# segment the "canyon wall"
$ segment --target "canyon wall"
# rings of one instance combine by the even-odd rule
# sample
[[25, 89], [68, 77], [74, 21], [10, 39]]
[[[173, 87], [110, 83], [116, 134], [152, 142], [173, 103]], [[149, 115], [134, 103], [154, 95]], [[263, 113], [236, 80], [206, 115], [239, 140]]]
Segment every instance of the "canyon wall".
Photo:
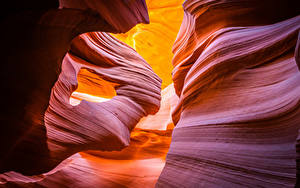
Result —
[[173, 76], [175, 91], [179, 97], [179, 101], [173, 113], [173, 121], [176, 126], [173, 131], [171, 144], [166, 159], [166, 164], [155, 187], [294, 187], [296, 180], [296, 140], [300, 126], [300, 73], [295, 61], [299, 62], [299, 47], [296, 48], [300, 26], [299, 6], [296, 1], [280, 1], [236, 0], [214, 1], [188, 0], [183, 4], [184, 12], [184, 19], [173, 49], [174, 54], [173, 63], [174, 67]]
[[[2, 98], [1, 102], [0, 151], [0, 187], [137, 187], [266, 187], [292, 187], [299, 185], [300, 101], [300, 58], [300, 20], [297, 0], [206, 0], [186, 0], [183, 5], [184, 15], [182, 23], [181, 0], [167, 1], [141, 0], [132, 1], [122, 0], [64, 0], [56, 1], [46, 0], [41, 3], [19, 1], [8, 5], [13, 10], [7, 14], [1, 11], [2, 43], [1, 57], [4, 63], [1, 72]], [[169, 48], [178, 34], [173, 47], [174, 57]], [[171, 80], [171, 58], [174, 67]], [[181, 29], [176, 33], [181, 22]]]
[[[15, 9], [11, 12], [1, 17], [1, 24], [6, 27], [0, 32], [3, 39], [3, 47], [2, 54], [4, 65], [1, 70], [2, 99], [1, 104], [1, 153], [0, 167], [1, 173], [12, 171], [20, 172], [26, 175], [36, 175], [50, 171], [68, 157], [78, 152], [89, 149], [112, 150], [120, 150], [129, 145], [130, 133], [141, 117], [157, 112], [160, 104], [160, 93], [161, 81], [151, 68], [135, 50], [105, 32], [119, 33], [127, 31], [136, 24], [149, 22], [146, 5], [144, 1], [80, 1], [72, 1], [62, 0], [59, 9], [51, 7], [28, 7], [24, 10]], [[91, 88], [110, 88], [116, 96], [108, 101], [101, 103], [82, 101], [75, 105], [70, 105], [70, 97], [77, 87], [77, 75], [83, 71], [86, 80], [91, 81], [84, 84]], [[91, 31], [104, 31], [93, 33], [85, 33]], [[100, 97], [105, 94], [99, 92]]]

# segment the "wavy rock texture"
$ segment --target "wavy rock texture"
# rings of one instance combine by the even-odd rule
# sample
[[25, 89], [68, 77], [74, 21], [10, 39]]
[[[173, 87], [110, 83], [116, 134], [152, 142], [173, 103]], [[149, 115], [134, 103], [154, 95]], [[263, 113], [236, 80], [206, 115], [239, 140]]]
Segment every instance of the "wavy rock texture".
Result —
[[[140, 118], [148, 114], [153, 114], [157, 111], [160, 104], [160, 87], [161, 81], [152, 71], [149, 65], [135, 52], [128, 46], [119, 42], [108, 34], [102, 33], [88, 33], [80, 36], [73, 40], [70, 52], [66, 56], [63, 62], [61, 75], [52, 90], [52, 94], [49, 107], [45, 115], [45, 123], [47, 130], [48, 146], [53, 155], [70, 154], [89, 149], [112, 150], [119, 150], [124, 147], [129, 145], [130, 132], [138, 122]], [[80, 69], [86, 69], [96, 74], [103, 79], [116, 84], [116, 96], [107, 102], [97, 103], [83, 101], [79, 104], [75, 106], [69, 105], [69, 99], [77, 83], [76, 77]]]
[[[51, 164], [47, 169], [51, 169], [62, 160], [75, 152], [87, 149], [118, 150], [127, 145], [129, 132], [142, 115], [156, 112], [159, 105], [159, 90], [160, 81], [140, 57], [132, 50], [109, 35], [102, 33], [83, 34], [73, 41], [70, 52], [63, 61], [62, 72], [52, 91], [51, 101], [45, 118], [51, 153], [51, 157], [47, 155], [44, 160], [55, 159], [55, 165]], [[60, 165], [48, 172], [34, 176], [25, 176], [17, 172], [8, 172], [0, 175], [0, 183], [6, 187], [14, 187], [18, 186], [25, 187], [97, 187], [101, 186], [108, 187], [154, 187], [157, 180], [165, 163], [165, 158], [171, 139], [171, 130], [173, 126], [170, 115], [171, 107], [177, 100], [172, 84], [166, 87], [170, 82], [171, 64], [167, 64], [173, 56], [170, 49], [174, 41], [182, 19], [183, 14], [181, 6], [182, 1], [166, 1], [163, 5], [154, 1], [147, 1], [147, 5], [150, 6], [150, 17], [152, 24], [146, 25], [141, 25], [137, 32], [138, 26], [124, 35], [113, 35], [122, 40], [128, 35], [128, 40], [133, 41], [135, 45], [129, 44], [150, 61], [151, 65], [160, 76], [166, 76], [161, 104], [162, 107], [156, 115], [145, 118], [137, 125], [138, 129], [134, 129], [130, 138], [130, 145], [121, 151], [107, 151], [103, 152], [94, 150], [74, 155], [64, 160]], [[134, 20], [129, 19], [123, 20], [129, 14], [127, 8], [123, 7], [124, 2], [115, 2], [103, 5], [103, 1], [91, 2], [85, 1], [65, 1], [60, 3], [62, 10], [71, 10], [82, 11], [90, 16], [101, 15], [111, 26], [111, 32], [123, 32], [130, 27], [123, 23], [134, 25], [136, 20], [147, 23], [147, 16], [143, 10], [143, 5], [139, 9], [133, 9], [136, 3], [140, 5], [146, 4], [132, 1], [130, 10], [137, 10]], [[34, 151], [31, 156], [27, 157], [33, 147], [27, 147], [25, 153], [18, 154], [20, 161], [26, 161], [29, 165], [25, 174], [35, 174], [45, 171], [45, 166], [40, 165], [39, 156], [34, 158], [37, 166], [43, 168], [37, 172], [29, 161], [38, 153]], [[105, 127], [109, 130], [101, 130], [105, 135], [100, 134], [99, 127], [94, 127], [108, 122], [115, 123], [112, 127]], [[104, 14], [112, 10], [120, 9], [125, 16], [118, 16], [111, 18], [111, 14]], [[19, 171], [24, 173], [24, 164], [13, 167], [11, 163], [6, 169]], [[126, 119], [117, 119], [129, 110], [130, 104], [134, 104]], [[147, 91], [143, 89], [143, 81], [147, 82]], [[33, 130], [39, 140], [41, 136], [40, 133]], [[131, 92], [138, 88], [134, 86], [139, 86], [138, 94]], [[164, 43], [157, 49], [157, 41]], [[139, 75], [135, 75], [133, 70], [138, 70]], [[37, 140], [30, 140], [31, 146]], [[144, 71], [148, 78], [141, 76]], [[11, 161], [18, 161], [15, 156]], [[84, 28], [83, 24], [79, 24], [80, 28]], [[104, 114], [108, 120], [102, 119]], [[162, 75], [162, 70], [168, 73]], [[146, 92], [143, 99], [142, 92]], [[168, 29], [168, 35], [164, 32]], [[111, 113], [111, 109], [117, 110]], [[148, 46], [142, 43], [147, 42]], [[124, 79], [125, 74], [128, 76]], [[149, 32], [145, 32], [148, 28]]]
[[229, 1], [203, 1], [189, 0], [184, 3], [184, 19], [173, 49], [175, 55], [173, 59], [174, 68], [173, 73], [174, 86], [179, 99], [177, 106], [173, 113], [173, 119], [176, 126], [173, 132], [171, 145], [167, 157], [166, 165], [156, 185], [158, 187], [294, 187], [296, 180], [296, 154], [295, 143], [300, 125], [300, 74], [295, 61], [295, 51], [300, 25], [296, 1]]
[[[124, 32], [139, 22], [148, 23], [148, 17], [144, 1], [101, 1], [94, 7], [101, 10], [101, 15], [93, 11], [88, 10], [90, 1], [80, 1], [83, 9], [78, 9], [69, 1], [60, 1], [62, 9], [56, 9], [46, 10], [50, 7], [33, 6], [32, 9], [25, 6], [25, 10], [19, 10], [18, 3], [16, 9], [1, 18], [1, 24], [6, 26], [6, 30], [1, 30], [1, 36], [5, 36], [3, 40], [4, 48], [2, 52], [4, 65], [1, 72], [2, 98], [1, 123], [6, 126], [1, 126], [1, 155], [0, 172], [15, 171], [27, 174], [39, 174], [51, 170], [60, 162], [76, 152], [88, 149], [118, 150], [128, 145], [130, 132], [141, 117], [155, 113], [158, 109], [160, 102], [160, 89], [161, 81], [155, 74], [150, 67], [133, 49], [104, 33], [94, 33], [82, 35], [71, 42], [74, 37], [88, 31]], [[99, 104], [83, 101], [79, 104], [74, 106], [69, 104], [69, 99], [77, 84], [76, 77], [81, 68], [98, 75], [99, 79], [106, 80], [110, 86], [115, 88], [116, 96], [108, 102]], [[117, 14], [102, 16], [113, 8], [122, 10]], [[130, 21], [119, 25], [120, 18], [130, 15]], [[71, 52], [65, 55], [71, 47]], [[93, 86], [99, 86], [99, 81]], [[60, 74], [61, 65], [63, 70]]]
[[[163, 90], [161, 103], [162, 107], [155, 115], [148, 116], [141, 121], [133, 131], [130, 138], [130, 145], [121, 151], [105, 151], [93, 150], [74, 155], [63, 161], [59, 166], [47, 173], [36, 176], [25, 176], [15, 172], [11, 172], [0, 175], [0, 179], [6, 187], [17, 187], [15, 186], [26, 187], [38, 186], [47, 187], [137, 187], [154, 187], [165, 163], [165, 157], [168, 150], [171, 139], [171, 130], [165, 130], [168, 124], [159, 123], [157, 126], [152, 120], [160, 119], [163, 123], [170, 121], [170, 101], [174, 97], [174, 89], [171, 85]], [[101, 102], [102, 94], [101, 86], [99, 86], [99, 80], [94, 73], [87, 73], [80, 68], [81, 74], [77, 74], [78, 84], [77, 92], [79, 88], [83, 88], [93, 95], [87, 94], [83, 95], [79, 91], [75, 96], [80, 104], [82, 99], [93, 102]], [[101, 89], [96, 91], [92, 89], [97, 85]], [[161, 129], [159, 131], [153, 129]], [[151, 129], [152, 125], [152, 130], [144, 130]], [[72, 99], [74, 94], [73, 91]]]
[[[300, 185], [300, 130], [298, 130], [299, 133], [297, 138], [296, 147], [297, 156], [296, 157], [296, 164], [297, 170], [296, 179], [297, 177], [296, 182], [296, 187], [299, 187]], [[298, 34], [298, 39], [297, 44], [295, 50], [295, 59], [298, 66], [299, 71], [300, 69], [300, 31]]]
[[[182, 0], [170, 1], [145, 1], [60, 0], [59, 4], [45, 0], [39, 5], [32, 1], [15, 3], [8, 6], [14, 10], [8, 14], [1, 13], [1, 24], [7, 27], [1, 33], [4, 49], [1, 56], [4, 62], [1, 74], [3, 93], [1, 116], [1, 129], [0, 187], [155, 187], [201, 187], [293, 187], [299, 174], [299, 139], [298, 132], [300, 124], [299, 95], [299, 37], [300, 19], [296, 1], [222, 0], [205, 1], [187, 0], [184, 4], [184, 19], [173, 48], [174, 59], [170, 49], [182, 20]], [[77, 35], [90, 31], [125, 32], [138, 23], [148, 23], [150, 18], [151, 24], [137, 26], [125, 34], [113, 35], [99, 32]], [[172, 136], [172, 143], [165, 168], [165, 157], [168, 150], [172, 132], [171, 112], [176, 127]], [[168, 63], [173, 57], [173, 74], [174, 90], [170, 74], [172, 65]], [[161, 81], [155, 73], [163, 79], [161, 95], [160, 90]], [[142, 117], [157, 112], [154, 116]], [[131, 48], [115, 38], [129, 44]], [[142, 57], [146, 59], [153, 68], [148, 65]], [[295, 146], [297, 138], [297, 154]]]
[[130, 146], [121, 151], [108, 152], [94, 151], [89, 151], [84, 153], [76, 154], [62, 162], [58, 167], [47, 173], [36, 176], [24, 176], [15, 172], [11, 172], [0, 175], [0, 180], [5, 183], [5, 187], [88, 187], [150, 187], [154, 187], [165, 163], [165, 156], [168, 150], [169, 144], [171, 140], [171, 131], [152, 131], [134, 130], [132, 133]]
[[174, 107], [177, 103], [178, 102], [178, 98], [175, 92], [173, 84], [171, 84], [161, 91], [161, 95], [162, 97], [159, 111], [154, 115], [150, 115], [146, 117], [143, 117], [136, 126], [136, 128], [146, 129], [151, 130], [163, 130], [172, 129], [175, 127], [174, 126], [171, 115]]
[[[149, 19], [146, 4], [144, 0], [136, 0], [132, 1], [122, 0], [110, 0], [109, 2], [105, 0], [59, 0], [59, 9], [74, 9], [78, 10], [87, 11], [91, 14], [98, 15], [96, 16], [103, 18], [110, 25], [117, 30], [117, 33], [126, 32], [134, 26], [139, 23], [149, 23]], [[90, 25], [95, 25], [94, 23], [90, 23]]]
[[127, 33], [115, 35], [114, 36], [132, 47], [150, 64], [154, 71], [162, 80], [162, 90], [171, 84], [172, 84], [172, 78], [171, 74], [173, 67], [171, 62], [173, 57], [172, 48], [173, 44], [175, 40], [181, 24], [183, 17], [183, 11], [182, 6], [183, 0], [166, 0], [162, 1], [158, 0], [145, 0], [148, 8], [150, 24], [141, 24], [137, 25], [129, 31]]

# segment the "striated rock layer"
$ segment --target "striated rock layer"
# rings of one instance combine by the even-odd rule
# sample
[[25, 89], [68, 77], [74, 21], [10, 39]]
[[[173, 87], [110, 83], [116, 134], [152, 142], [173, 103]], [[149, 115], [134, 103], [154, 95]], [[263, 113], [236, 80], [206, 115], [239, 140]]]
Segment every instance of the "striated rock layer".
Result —
[[[299, 153], [300, 102], [299, 71], [299, 35], [300, 19], [297, 1], [249, 0], [187, 0], [184, 4], [184, 19], [174, 47], [173, 70], [174, 89], [170, 79], [170, 64], [166, 63], [173, 57], [169, 48], [173, 40], [182, 17], [181, 0], [171, 1], [148, 1], [151, 25], [140, 25], [125, 34], [112, 36], [104, 32], [84, 33], [90, 31], [125, 32], [138, 23], [149, 23], [145, 1], [110, 0], [62, 0], [58, 2], [45, 0], [41, 4], [31, 1], [10, 3], [12, 10], [8, 15], [1, 11], [1, 20], [3, 40], [1, 82], [2, 88], [0, 142], [0, 187], [153, 187], [163, 167], [163, 171], [156, 185], [161, 187], [292, 187], [299, 184]], [[151, 68], [135, 50], [141, 54], [164, 80], [161, 102], [160, 91], [161, 81]], [[173, 126], [170, 113], [176, 126], [165, 168], [165, 156], [169, 146]], [[129, 44], [132, 48], [117, 40], [114, 36]], [[155, 116], [142, 117], [159, 111]]]
[[[1, 24], [6, 28], [0, 31], [3, 38], [1, 81], [2, 88], [0, 142], [0, 172], [15, 171], [28, 175], [43, 173], [52, 170], [55, 166], [68, 157], [77, 152], [89, 149], [118, 150], [128, 145], [130, 133], [141, 117], [154, 113], [158, 110], [160, 103], [160, 91], [161, 81], [148, 64], [137, 54], [135, 50], [106, 33], [87, 33], [74, 38], [80, 34], [91, 31], [100, 31], [117, 33], [126, 31], [138, 23], [148, 23], [147, 8], [144, 1], [121, 1], [117, 0], [109, 1], [75, 1], [61, 0], [59, 9], [49, 6], [25, 6], [25, 10], [19, 8], [16, 2], [16, 8], [6, 15], [1, 14]], [[70, 105], [70, 96], [77, 87], [77, 74], [81, 75], [82, 71], [91, 82], [94, 87], [110, 88], [110, 92], [99, 94], [113, 99], [102, 103], [97, 103], [82, 101], [76, 105]], [[100, 89], [94, 92], [105, 91]]]
[[78, 153], [62, 162], [59, 166], [49, 172], [35, 176], [24, 176], [15, 172], [11, 172], [0, 175], [0, 188], [1, 186], [1, 182], [5, 181], [4, 187], [81, 187], [85, 188], [96, 187], [129, 187], [138, 188], [142, 187], [149, 188], [154, 187], [165, 163], [165, 157], [171, 138], [171, 131], [145, 131], [137, 129], [132, 132], [130, 146], [121, 151], [105, 152], [99, 151], [91, 151]]
[[167, 155], [166, 164], [156, 185], [158, 187], [293, 187], [296, 182], [296, 151], [295, 144], [300, 126], [300, 74], [295, 61], [299, 62], [299, 50], [296, 46], [300, 24], [299, 8], [296, 1], [281, 1], [235, 0], [215, 1], [187, 0], [184, 4], [184, 19], [173, 49], [174, 53], [173, 64], [173, 79], [176, 93], [179, 97], [179, 101], [173, 113], [173, 119], [176, 126], [173, 132], [170, 149]]
[[173, 54], [172, 51], [172, 46], [175, 40], [181, 24], [183, 17], [183, 11], [182, 4], [184, 0], [146, 0], [146, 2], [149, 14], [149, 24], [139, 24], [137, 25], [129, 31], [123, 34], [118, 34], [114, 36], [132, 47], [150, 64], [154, 71], [162, 80], [162, 89], [166, 88], [166, 87], [172, 83], [172, 79], [171, 72], [173, 68], [172, 63]]
[[[45, 115], [45, 123], [47, 131], [48, 146], [55, 158], [63, 154], [68, 155], [81, 151], [89, 149], [112, 150], [119, 150], [129, 145], [130, 132], [138, 122], [140, 118], [148, 114], [153, 114], [157, 111], [160, 104], [160, 89], [161, 81], [153, 72], [149, 65], [132, 49], [128, 46], [121, 43], [109, 34], [101, 33], [88, 33], [80, 36], [73, 40], [70, 51], [65, 57], [62, 66], [62, 73], [53, 88], [49, 106]], [[101, 78], [117, 85], [115, 87], [117, 95], [107, 102], [97, 103], [83, 101], [79, 104], [75, 106], [69, 104], [70, 95], [77, 84], [76, 76], [81, 69], [86, 69], [96, 74]]]

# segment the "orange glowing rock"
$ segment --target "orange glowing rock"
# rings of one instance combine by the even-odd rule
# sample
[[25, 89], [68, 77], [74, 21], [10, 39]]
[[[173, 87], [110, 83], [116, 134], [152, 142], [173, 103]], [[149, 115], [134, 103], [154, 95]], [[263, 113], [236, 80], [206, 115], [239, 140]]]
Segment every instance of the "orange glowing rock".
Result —
[[11, 186], [38, 187], [60, 187], [63, 185], [68, 187], [70, 183], [74, 187], [129, 187], [138, 188], [142, 187], [146, 188], [150, 188], [154, 187], [165, 163], [165, 157], [168, 150], [171, 139], [171, 131], [145, 131], [136, 129], [132, 133], [130, 146], [121, 151], [108, 152], [96, 151], [80, 152], [70, 157], [61, 163], [58, 167], [47, 173], [36, 176], [25, 176], [16, 172], [11, 172], [3, 174], [0, 174], [0, 186], [2, 180], [9, 182]]
[[[66, 0], [54, 1], [48, 0], [42, 3], [30, 0], [24, 4], [20, 1], [11, 3], [1, 15], [1, 25], [6, 26], [1, 31], [3, 49], [1, 54], [4, 65], [1, 73], [2, 77], [1, 85], [4, 91], [1, 96], [6, 100], [2, 101], [1, 125], [0, 132], [0, 173], [11, 171], [20, 172], [27, 175], [40, 174], [53, 169], [60, 162], [76, 152], [87, 150], [82, 147], [98, 147], [100, 143], [94, 144], [92, 137], [101, 142], [101, 134], [108, 139], [104, 139], [105, 148], [112, 146], [127, 146], [130, 138], [130, 132], [140, 118], [150, 113], [154, 113], [158, 110], [160, 102], [160, 91], [161, 81], [153, 72], [150, 67], [133, 49], [104, 33], [85, 35], [90, 37], [79, 39], [78, 47], [71, 41], [83, 33], [99, 31], [115, 33], [127, 31], [138, 23], [149, 23], [146, 4], [144, 0], [134, 1], [106, 0]], [[83, 100], [78, 106], [71, 106], [69, 100], [71, 95], [77, 87], [77, 74], [82, 65], [78, 64], [81, 58], [83, 62], [89, 61], [90, 65], [96, 63], [88, 69], [96, 69], [103, 79], [121, 84], [115, 89], [118, 95], [106, 103], [95, 103]], [[113, 92], [111, 87], [110, 92], [101, 94], [112, 96]], [[100, 122], [106, 124], [107, 128], [101, 128]], [[70, 143], [77, 145], [71, 147]], [[67, 68], [61, 71], [62, 67]]]
[[85, 100], [91, 102], [104, 102], [109, 100], [113, 98], [116, 94], [115, 87], [119, 85], [119, 84], [107, 81], [103, 79], [98, 75], [88, 70], [89, 69], [81, 68], [77, 76], [78, 85], [77, 89], [73, 92], [70, 98], [70, 104], [74, 106], [80, 104], [81, 100]]
[[115, 34], [114, 36], [120, 40], [126, 43], [132, 47], [150, 64], [154, 71], [162, 80], [162, 89], [166, 87], [172, 83], [172, 77], [171, 73], [173, 68], [172, 63], [173, 54], [172, 51], [172, 47], [175, 40], [181, 24], [183, 17], [183, 10], [182, 6], [183, 0], [175, 0], [173, 1], [169, 0], [165, 1], [151, 0], [146, 1], [148, 9], [150, 24], [141, 24], [137, 25], [125, 34]]
[[78, 74], [77, 78], [78, 82], [78, 86], [76, 90], [75, 91], [82, 93], [86, 93], [91, 95], [106, 98], [111, 98], [115, 96], [116, 96], [115, 86], [118, 86], [119, 84], [107, 81], [103, 79], [98, 75], [92, 72], [87, 69], [81, 69]]
[[[173, 113], [175, 127], [172, 134], [172, 141], [167, 156], [165, 166], [156, 185], [157, 188], [178, 187], [299, 187], [300, 183], [299, 159], [295, 156], [297, 150], [299, 158], [299, 146], [295, 147], [295, 143], [300, 125], [300, 73], [296, 65], [298, 54], [295, 49], [300, 26], [300, 19], [299, 12], [294, 9], [296, 1], [274, 0], [216, 0], [212, 1], [196, 0], [186, 0], [184, 4], [184, 18], [177, 39], [174, 44], [173, 73], [174, 87], [179, 100]], [[297, 169], [298, 183], [295, 185]]]

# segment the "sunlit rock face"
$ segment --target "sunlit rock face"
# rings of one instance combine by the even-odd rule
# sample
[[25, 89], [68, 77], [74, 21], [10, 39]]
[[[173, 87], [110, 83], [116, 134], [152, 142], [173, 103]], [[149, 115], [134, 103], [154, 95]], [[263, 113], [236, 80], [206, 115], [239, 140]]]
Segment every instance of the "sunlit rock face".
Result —
[[122, 41], [126, 43], [132, 47], [150, 64], [154, 71], [162, 80], [162, 88], [166, 87], [172, 83], [172, 78], [171, 74], [173, 67], [171, 62], [173, 57], [172, 48], [174, 42], [180, 27], [183, 17], [183, 10], [182, 6], [183, 0], [166, 0], [162, 1], [158, 0], [146, 0], [149, 16], [150, 24], [141, 24], [137, 25], [128, 32], [123, 34], [113, 35]]
[[[3, 58], [4, 66], [1, 73], [3, 93], [1, 120], [1, 140], [1, 153], [0, 168], [1, 172], [14, 171], [23, 173], [27, 175], [38, 174], [52, 170], [56, 165], [74, 153], [88, 149], [119, 150], [129, 145], [130, 133], [141, 117], [157, 112], [160, 104], [160, 93], [161, 81], [152, 70], [150, 66], [133, 49], [106, 33], [90, 33], [81, 35], [75, 39], [79, 34], [90, 31], [125, 32], [139, 22], [148, 23], [148, 17], [145, 2], [141, 1], [130, 2], [126, 1], [101, 1], [93, 7], [100, 10], [102, 14], [90, 10], [88, 4], [93, 1], [80, 1], [83, 9], [76, 9], [77, 4], [67, 1], [60, 1], [60, 9], [48, 7], [21, 10], [17, 8], [7, 15], [1, 16], [1, 24], [6, 26], [6, 30], [1, 30], [1, 36], [5, 36], [3, 40]], [[98, 89], [92, 89], [90, 95], [97, 93], [102, 97], [110, 100], [106, 102], [96, 103], [85, 101], [71, 105], [70, 98], [73, 92], [75, 97], [84, 92], [84, 88], [77, 88], [77, 74], [80, 81], [87, 85], [91, 84]], [[119, 25], [119, 18], [130, 15], [130, 21]], [[117, 14], [103, 15], [113, 8], [122, 10]], [[84, 82], [83, 75], [90, 78], [89, 81]]]
[[171, 131], [151, 131], [135, 130], [132, 133], [130, 146], [119, 152], [117, 151], [112, 152], [90, 151], [83, 153], [78, 153], [67, 159], [57, 167], [48, 173], [36, 176], [23, 176], [15, 172], [6, 173], [0, 176], [2, 181], [6, 180], [5, 187], [14, 187], [18, 186], [23, 187], [104, 187], [131, 187], [138, 188], [143, 187], [150, 188], [154, 187], [165, 163], [165, 158], [171, 139]]
[[[148, 114], [154, 114], [158, 110], [160, 103], [160, 87], [161, 81], [153, 72], [149, 65], [130, 47], [121, 43], [113, 37], [108, 34], [102, 33], [88, 33], [80, 36], [73, 40], [70, 51], [65, 57], [63, 62], [61, 75], [52, 90], [52, 95], [50, 99], [50, 105], [45, 115], [45, 124], [47, 129], [48, 147], [55, 157], [61, 155], [73, 154], [77, 152], [89, 149], [112, 150], [119, 150], [129, 145], [130, 132], [138, 122], [140, 118]], [[83, 101], [79, 104], [75, 106], [69, 105], [69, 99], [73, 89], [76, 88], [77, 82], [76, 75], [78, 75], [82, 69], [87, 69], [98, 75], [99, 79], [93, 85], [93, 87], [104, 87], [106, 92], [100, 91], [101, 97], [111, 97], [115, 87], [116, 96], [106, 102], [98, 103]], [[94, 56], [90, 54], [94, 52]], [[102, 59], [106, 59], [105, 63]]]
[[174, 125], [172, 120], [171, 113], [176, 105], [178, 101], [178, 98], [175, 92], [173, 84], [170, 84], [169, 86], [162, 90], [161, 95], [162, 97], [159, 111], [154, 115], [149, 115], [145, 117], [142, 118], [136, 126], [136, 128], [146, 129], [151, 130], [162, 130], [173, 129]]
[[218, 0], [214, 1], [188, 0], [182, 6], [183, 0], [149, 0], [145, 2], [141, 0], [61, 0], [57, 3], [46, 0], [39, 4], [28, 1], [26, 5], [22, 1], [8, 7], [16, 7], [7, 16], [1, 11], [1, 24], [7, 28], [0, 31], [5, 49], [1, 55], [3, 61], [2, 78], [1, 124], [0, 133], [0, 187], [145, 187], [261, 187], [293, 187], [299, 174], [299, 142], [300, 112], [299, 108], [300, 78], [297, 67], [300, 63], [299, 38], [300, 17], [296, 1], [250, 0]]
[[[37, 137], [27, 136], [25, 140], [29, 145], [25, 148], [22, 139], [19, 147], [10, 156], [10, 160], [5, 159], [6, 166], [1, 166], [1, 171], [11, 171], [0, 175], [0, 183], [6, 187], [13, 187], [17, 186], [26, 187], [38, 186], [47, 187], [118, 187], [122, 186], [137, 187], [154, 187], [157, 180], [165, 163], [165, 158], [171, 139], [171, 130], [173, 126], [170, 113], [177, 100], [171, 80], [171, 48], [182, 20], [183, 14], [180, 1], [173, 2], [169, 1], [162, 6], [158, 3], [147, 1], [150, 6], [152, 24], [142, 26], [140, 35], [135, 34], [136, 47], [129, 43], [135, 50], [138, 45], [139, 52], [150, 52], [142, 54], [146, 58], [155, 57], [150, 62], [155, 67], [155, 71], [162, 76], [166, 75], [162, 93], [162, 99], [160, 103], [160, 89], [161, 81], [143, 59], [132, 49], [118, 41], [113, 37], [104, 33], [95, 33], [85, 34], [74, 39], [71, 46], [67, 45], [69, 51], [63, 60], [62, 71], [53, 89], [49, 106], [45, 116], [46, 131], [38, 131], [43, 125], [30, 131]], [[88, 15], [103, 19], [103, 26], [108, 25], [110, 30], [99, 27], [95, 29], [95, 20], [91, 19], [83, 23], [90, 25], [79, 24], [75, 31], [81, 29], [92, 30], [103, 30], [113, 32], [123, 32], [133, 25], [139, 22], [147, 23], [148, 21], [145, 3], [141, 1], [128, 1], [130, 6], [125, 7], [123, 1], [104, 3], [104, 1], [60, 1], [60, 8], [65, 11], [72, 9], [79, 12], [84, 11]], [[150, 116], [141, 120], [131, 134], [129, 146], [121, 151], [98, 151], [101, 150], [119, 150], [129, 144], [129, 133], [143, 115], [156, 113], [160, 104], [162, 107], [156, 116]], [[142, 40], [155, 46], [158, 41], [166, 46], [147, 50], [149, 46], [141, 45]], [[117, 19], [108, 13], [112, 8], [127, 16], [117, 15]], [[31, 151], [37, 146], [36, 142], [47, 149], [45, 154], [39, 150]], [[73, 153], [87, 149], [98, 149], [68, 157]], [[135, 18], [128, 19], [128, 11], [134, 11]], [[54, 15], [48, 18], [56, 21], [63, 21]], [[58, 24], [62, 26], [68, 26], [67, 20]], [[18, 172], [27, 174], [39, 174], [35, 176], [24, 176]], [[58, 59], [58, 66], [55, 70], [58, 77], [60, 63]], [[46, 74], [48, 70], [39, 74], [42, 79]], [[113, 35], [121, 39], [124, 35]], [[163, 70], [169, 74], [162, 74], [160, 70]], [[54, 168], [60, 161], [64, 161], [60, 165]], [[48, 43], [42, 42], [46, 49]], [[40, 119], [45, 111], [41, 111]], [[38, 173], [50, 170], [48, 172], [41, 174]], [[167, 12], [173, 12], [168, 17]], [[150, 32], [144, 33], [150, 27]], [[48, 35], [46, 39], [53, 40]], [[21, 161], [13, 165], [14, 161]], [[166, 34], [168, 28], [170, 35]], [[73, 39], [76, 34], [69, 38]], [[165, 20], [161, 20], [164, 16]]]
[[107, 81], [98, 76], [97, 74], [93, 73], [87, 69], [82, 68], [84, 69], [80, 69], [77, 75], [77, 81], [78, 83], [77, 88], [72, 94], [70, 98], [70, 104], [73, 105], [78, 105], [82, 99], [85, 100], [92, 102], [102, 102], [107, 101], [111, 99], [115, 96], [117, 95], [116, 92], [115, 87], [119, 85], [119, 84]]
[[167, 155], [166, 164], [156, 185], [158, 187], [284, 187], [294, 187], [296, 180], [296, 151], [295, 144], [300, 126], [300, 73], [296, 64], [299, 52], [296, 47], [300, 25], [300, 18], [296, 1], [226, 1], [207, 1], [187, 0], [184, 4], [184, 19], [174, 47], [173, 69], [173, 79], [176, 93], [179, 97], [179, 101], [173, 113], [173, 119], [176, 126], [173, 132], [171, 145]]

